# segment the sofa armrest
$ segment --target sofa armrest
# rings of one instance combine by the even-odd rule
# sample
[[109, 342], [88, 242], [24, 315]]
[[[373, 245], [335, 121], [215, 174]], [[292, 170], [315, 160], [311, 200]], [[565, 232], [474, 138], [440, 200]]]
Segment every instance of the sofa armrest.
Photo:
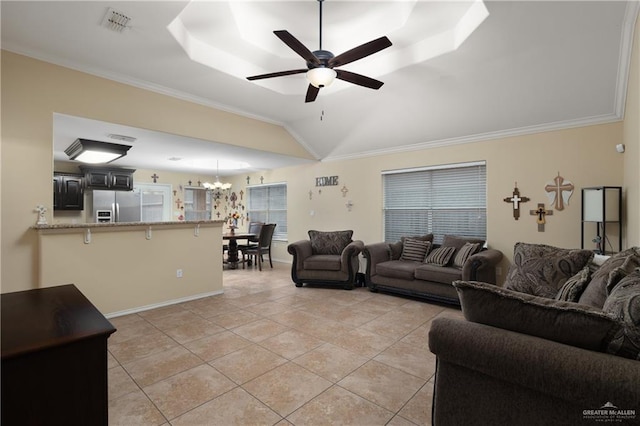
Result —
[[384, 242], [376, 243], [364, 246], [363, 253], [364, 257], [367, 259], [366, 274], [367, 280], [372, 276], [376, 274], [376, 265], [379, 263], [391, 260], [389, 244]]
[[295, 264], [295, 268], [299, 270], [303, 269], [303, 263], [305, 259], [312, 255], [312, 246], [310, 240], [302, 240], [295, 242], [288, 245], [287, 249], [290, 254], [293, 255], [293, 260]]
[[462, 280], [469, 281], [476, 281], [485, 282], [493, 284], [497, 283], [496, 274], [496, 267], [502, 259], [503, 253], [498, 250], [492, 249], [486, 249], [469, 257], [462, 268]]
[[[640, 361], [579, 348], [528, 335], [463, 320], [443, 317], [433, 320], [429, 335], [429, 348], [437, 357], [439, 362], [456, 365], [507, 384], [505, 388], [526, 388], [585, 409], [596, 409], [609, 401], [621, 408], [637, 410], [640, 399]], [[463, 406], [469, 401], [457, 401], [458, 406]], [[455, 387], [456, 383], [440, 384]]]
[[343, 250], [341, 254], [341, 268], [342, 272], [348, 273], [351, 278], [355, 279], [355, 275], [359, 270], [359, 261], [358, 256], [362, 251], [364, 247], [364, 243], [359, 240], [354, 240], [346, 246]]

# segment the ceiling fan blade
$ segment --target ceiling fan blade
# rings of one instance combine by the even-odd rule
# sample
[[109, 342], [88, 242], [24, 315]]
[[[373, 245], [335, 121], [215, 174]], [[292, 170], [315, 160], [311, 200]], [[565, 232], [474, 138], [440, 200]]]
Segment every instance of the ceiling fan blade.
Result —
[[345, 52], [333, 58], [328, 61], [328, 66], [332, 68], [344, 65], [358, 60], [382, 50], [392, 45], [391, 41], [385, 36], [361, 45]]
[[247, 79], [251, 81], [256, 80], [269, 78], [285, 76], [297, 74], [305, 73], [309, 70], [307, 69], [299, 69], [295, 70], [291, 70], [271, 73], [253, 76], [247, 77]]
[[305, 99], [306, 103], [315, 101], [320, 89], [310, 84], [309, 84]]
[[317, 57], [304, 45], [286, 30], [277, 30], [273, 33], [284, 42], [288, 46], [299, 55], [308, 62], [317, 65], [321, 65], [321, 64]]
[[337, 74], [335, 78], [354, 84], [373, 89], [379, 89], [384, 83], [380, 81], [366, 76], [351, 72], [343, 70], [335, 70]]

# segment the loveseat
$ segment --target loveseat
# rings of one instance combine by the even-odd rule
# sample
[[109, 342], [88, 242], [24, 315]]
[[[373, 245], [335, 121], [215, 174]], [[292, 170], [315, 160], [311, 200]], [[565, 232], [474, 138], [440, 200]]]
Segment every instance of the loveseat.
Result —
[[433, 425], [571, 425], [613, 423], [625, 425], [640, 424], [640, 267], [640, 248], [636, 247], [603, 259], [593, 259], [593, 254], [585, 250], [566, 250], [542, 245], [517, 243], [504, 288], [479, 282], [458, 281], [453, 284], [459, 294], [465, 319], [438, 318], [433, 321], [429, 334], [429, 348], [437, 357], [432, 413]]
[[484, 240], [446, 235], [441, 244], [434, 244], [432, 233], [422, 236], [404, 237], [397, 243], [377, 243], [364, 246], [363, 254], [367, 261], [365, 283], [371, 291], [382, 291], [401, 294], [450, 304], [459, 305], [458, 295], [452, 283], [457, 280], [472, 280], [496, 283], [496, 267], [504, 255], [498, 250], [483, 248]]
[[359, 270], [359, 256], [365, 244], [359, 240], [352, 240], [353, 230], [339, 231], [324, 231], [308, 230], [309, 240], [301, 240], [288, 245], [288, 251], [293, 257], [291, 275], [296, 287], [301, 287], [305, 284], [315, 284], [337, 286], [350, 290], [354, 288], [357, 274]]

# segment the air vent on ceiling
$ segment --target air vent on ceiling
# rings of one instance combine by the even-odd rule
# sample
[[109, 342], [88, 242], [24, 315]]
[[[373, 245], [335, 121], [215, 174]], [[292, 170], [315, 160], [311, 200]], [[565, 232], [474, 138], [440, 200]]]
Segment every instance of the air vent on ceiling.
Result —
[[137, 138], [130, 136], [115, 134], [108, 134], [107, 136], [112, 139], [117, 140], [133, 143], [134, 142], [138, 139]]
[[103, 20], [102, 25], [111, 30], [115, 32], [123, 32], [127, 28], [131, 18], [127, 16], [123, 13], [112, 8], [109, 8]]

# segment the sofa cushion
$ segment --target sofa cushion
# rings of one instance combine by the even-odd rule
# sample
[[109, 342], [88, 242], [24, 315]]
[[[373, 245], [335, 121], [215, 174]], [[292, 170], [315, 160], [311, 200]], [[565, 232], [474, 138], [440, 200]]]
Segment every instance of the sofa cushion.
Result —
[[567, 280], [584, 268], [593, 257], [593, 252], [588, 250], [564, 249], [542, 244], [532, 244], [519, 242], [514, 245], [514, 258], [506, 277], [506, 288], [517, 291], [543, 297], [554, 298], [559, 290]]
[[328, 270], [339, 271], [341, 268], [341, 255], [313, 255], [306, 258], [303, 262], [303, 268], [306, 270]]
[[620, 270], [614, 271], [620, 267], [630, 273], [635, 267], [640, 266], [640, 247], [634, 247], [612, 255], [592, 275], [591, 280], [580, 297], [579, 303], [597, 307], [602, 307], [607, 299], [607, 287], [612, 288], [621, 279]]
[[414, 271], [417, 264], [413, 261], [409, 261], [397, 260], [395, 261], [390, 261], [382, 262], [376, 265], [376, 271], [377, 275], [393, 278], [408, 280], [414, 280]]
[[313, 254], [326, 254], [330, 255], [332, 254], [337, 255], [341, 254], [344, 249], [352, 240], [353, 230], [339, 231], [332, 231], [326, 232], [313, 230], [309, 230], [308, 234], [311, 242]]
[[446, 266], [449, 262], [453, 255], [455, 251], [455, 247], [440, 247], [433, 250], [429, 253], [424, 261], [426, 263], [435, 265], [440, 266]]
[[555, 299], [561, 301], [578, 302], [580, 296], [589, 282], [591, 272], [590, 265], [587, 265], [580, 271], [565, 282], [556, 295]]
[[454, 258], [453, 266], [458, 268], [462, 268], [470, 256], [478, 252], [481, 248], [481, 243], [471, 243], [467, 242], [458, 250]]
[[403, 245], [402, 253], [400, 259], [410, 261], [423, 262], [425, 258], [431, 247], [431, 242], [415, 239], [408, 238], [404, 240]]
[[456, 281], [453, 284], [458, 292], [464, 316], [467, 320], [538, 337], [590, 350], [604, 351], [608, 343], [621, 327], [615, 318], [599, 309], [570, 302], [558, 301], [515, 291], [480, 282]]
[[607, 352], [626, 357], [640, 360], [640, 268], [620, 280], [620, 282], [612, 289], [611, 293], [607, 298], [604, 304], [603, 310], [615, 316], [622, 324], [621, 328], [612, 339], [607, 349]]
[[462, 272], [460, 269], [448, 267], [444, 267], [430, 264], [422, 264], [415, 269], [414, 275], [416, 279], [441, 283], [450, 285], [453, 281], [462, 279]]

